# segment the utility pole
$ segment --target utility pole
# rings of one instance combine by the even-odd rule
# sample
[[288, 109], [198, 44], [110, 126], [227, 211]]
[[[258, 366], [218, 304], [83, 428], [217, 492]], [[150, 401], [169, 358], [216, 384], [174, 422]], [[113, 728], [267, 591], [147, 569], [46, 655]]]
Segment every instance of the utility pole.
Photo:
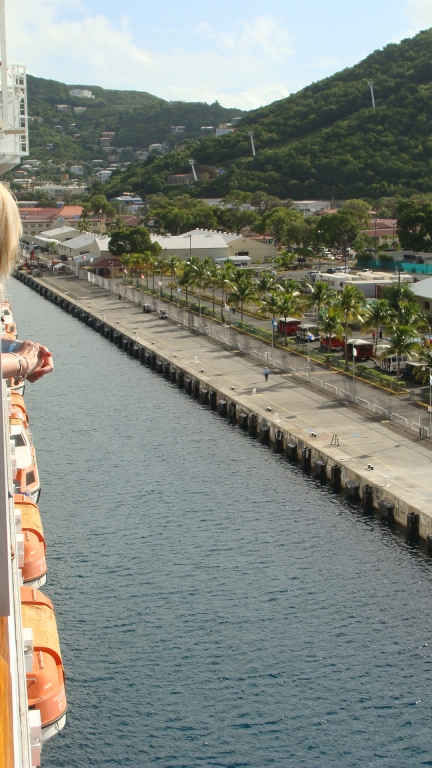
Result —
[[374, 81], [372, 80], [368, 82], [368, 83], [370, 87], [372, 100], [372, 104], [374, 111], [376, 108], [376, 106], [374, 94], [374, 90], [373, 85], [374, 87]]
[[255, 145], [254, 144], [253, 131], [248, 132], [249, 137], [250, 135], [251, 142], [252, 154], [254, 158], [256, 155]]

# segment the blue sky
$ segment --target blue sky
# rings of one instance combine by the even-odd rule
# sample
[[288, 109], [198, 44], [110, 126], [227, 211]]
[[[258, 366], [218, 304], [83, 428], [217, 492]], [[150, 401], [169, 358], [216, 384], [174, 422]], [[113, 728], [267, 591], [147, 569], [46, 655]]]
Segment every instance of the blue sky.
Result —
[[357, 62], [376, 49], [410, 36], [432, 25], [432, 0], [265, 0], [223, 0], [210, 4], [200, 0], [120, 3], [115, 0], [6, 0], [7, 14], [9, 62], [26, 63], [29, 73], [74, 84], [94, 84], [109, 88], [144, 90], [169, 100], [220, 102], [223, 106], [250, 109], [284, 97], [313, 81], [319, 80]]

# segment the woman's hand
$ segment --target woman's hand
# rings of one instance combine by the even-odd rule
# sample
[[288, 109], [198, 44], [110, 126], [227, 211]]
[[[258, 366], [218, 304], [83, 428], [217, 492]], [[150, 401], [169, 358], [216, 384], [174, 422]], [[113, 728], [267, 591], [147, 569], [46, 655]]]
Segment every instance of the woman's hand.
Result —
[[26, 340], [19, 344], [16, 350], [17, 354], [22, 356], [28, 361], [29, 369], [26, 377], [29, 382], [33, 383], [54, 369], [52, 356], [48, 349], [43, 345]]

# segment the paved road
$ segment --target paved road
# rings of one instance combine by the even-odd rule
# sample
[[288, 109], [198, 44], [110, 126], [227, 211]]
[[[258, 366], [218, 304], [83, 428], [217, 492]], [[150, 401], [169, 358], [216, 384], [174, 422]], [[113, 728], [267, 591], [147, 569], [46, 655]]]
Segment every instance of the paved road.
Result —
[[[347, 404], [332, 399], [301, 384], [290, 375], [271, 371], [268, 383], [264, 382], [262, 367], [255, 361], [240, 353], [225, 349], [207, 337], [191, 333], [184, 328], [168, 321], [159, 320], [154, 314], [144, 315], [136, 305], [124, 300], [119, 301], [115, 295], [95, 285], [83, 282], [73, 277], [49, 277], [46, 281], [78, 301], [83, 308], [89, 308], [94, 313], [105, 313], [105, 319], [129, 334], [137, 333], [137, 339], [145, 345], [154, 343], [156, 348], [175, 364], [187, 366], [202, 378], [210, 380], [217, 386], [235, 389], [236, 395], [242, 395], [252, 408], [254, 403], [279, 415], [281, 428], [295, 427], [302, 430], [306, 438], [313, 432], [325, 443], [330, 444], [333, 434], [338, 434], [341, 457], [352, 469], [365, 470], [369, 463], [375, 468], [370, 472], [371, 480], [379, 485], [388, 486], [389, 490], [403, 499], [413, 499], [408, 503], [432, 510], [432, 442], [418, 439], [394, 428], [389, 423], [368, 417], [365, 413]], [[252, 389], [257, 388], [257, 393], [253, 396]]]

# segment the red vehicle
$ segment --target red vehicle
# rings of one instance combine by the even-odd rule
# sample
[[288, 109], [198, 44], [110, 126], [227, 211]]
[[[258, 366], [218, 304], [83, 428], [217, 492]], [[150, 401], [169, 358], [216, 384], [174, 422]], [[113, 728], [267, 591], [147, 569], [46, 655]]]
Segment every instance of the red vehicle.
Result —
[[320, 347], [328, 351], [335, 352], [339, 352], [345, 350], [345, 344], [344, 340], [336, 337], [333, 334], [330, 338], [326, 337], [321, 337], [320, 342]]
[[301, 325], [301, 319], [289, 317], [285, 318], [281, 318], [279, 319], [277, 328], [278, 332], [284, 335], [291, 336], [295, 336], [298, 330]]
[[362, 339], [349, 339], [347, 343], [347, 358], [352, 361], [353, 357], [353, 348], [356, 352], [355, 358], [356, 362], [358, 362], [372, 359], [374, 356], [374, 347], [373, 343]]

